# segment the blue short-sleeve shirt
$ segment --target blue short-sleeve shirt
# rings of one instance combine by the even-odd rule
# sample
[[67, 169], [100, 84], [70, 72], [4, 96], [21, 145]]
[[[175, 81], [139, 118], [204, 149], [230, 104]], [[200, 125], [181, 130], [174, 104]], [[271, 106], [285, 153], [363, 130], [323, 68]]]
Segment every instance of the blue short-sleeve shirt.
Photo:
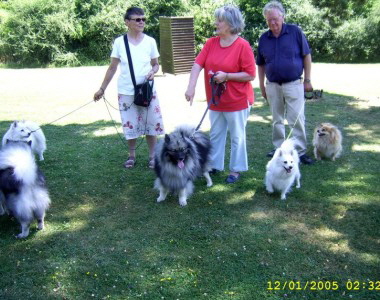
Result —
[[284, 23], [282, 29], [280, 36], [277, 39], [270, 30], [269, 30], [262, 34], [259, 40], [258, 49], [258, 53], [256, 61], [257, 65], [265, 65], [265, 73], [268, 80], [272, 82], [284, 83], [300, 79], [303, 73], [303, 58], [311, 52], [306, 37], [300, 28], [296, 25]]

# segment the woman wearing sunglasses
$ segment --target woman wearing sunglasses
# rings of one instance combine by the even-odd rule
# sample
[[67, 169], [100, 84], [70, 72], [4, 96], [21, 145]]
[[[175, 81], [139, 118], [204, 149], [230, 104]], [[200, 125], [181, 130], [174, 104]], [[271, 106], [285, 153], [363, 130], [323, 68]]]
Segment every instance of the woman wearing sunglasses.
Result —
[[[99, 89], [94, 95], [94, 100], [97, 101], [103, 96], [106, 89], [120, 65], [120, 74], [118, 80], [118, 98], [123, 130], [129, 146], [129, 158], [124, 162], [124, 167], [131, 168], [135, 167], [136, 157], [136, 141], [139, 136], [145, 135], [149, 150], [148, 167], [154, 168], [154, 148], [157, 141], [157, 135], [164, 134], [163, 121], [158, 98], [153, 85], [153, 98], [148, 108], [134, 105], [134, 87], [131, 76], [123, 35], [115, 39], [111, 55], [111, 62], [107, 70], [103, 81]], [[127, 36], [136, 80], [136, 84], [140, 84], [147, 80], [153, 79], [155, 74], [159, 69], [158, 59], [159, 55], [156, 42], [153, 38], [143, 33], [146, 20], [143, 9], [136, 7], [130, 7], [126, 12], [124, 17], [125, 23], [128, 28]]]
[[232, 5], [227, 5], [216, 10], [215, 15], [216, 37], [211, 37], [205, 44], [202, 50], [196, 58], [191, 71], [188, 87], [185, 94], [186, 100], [192, 104], [195, 92], [195, 87], [201, 70], [204, 69], [204, 75], [207, 100], [210, 104], [212, 93], [210, 79], [215, 84], [223, 84], [223, 92], [217, 99], [215, 104], [211, 103], [209, 114], [211, 127], [210, 138], [212, 146], [211, 159], [212, 173], [224, 170], [224, 165], [227, 131], [230, 131], [231, 146], [230, 155], [229, 174], [226, 179], [226, 183], [235, 183], [240, 177], [240, 172], [248, 171], [248, 163], [246, 147], [246, 134], [245, 129], [251, 106], [254, 100], [253, 88], [250, 82], [255, 78], [256, 72], [254, 55], [249, 43], [238, 35], [244, 28], [244, 21], [241, 13], [238, 8]]

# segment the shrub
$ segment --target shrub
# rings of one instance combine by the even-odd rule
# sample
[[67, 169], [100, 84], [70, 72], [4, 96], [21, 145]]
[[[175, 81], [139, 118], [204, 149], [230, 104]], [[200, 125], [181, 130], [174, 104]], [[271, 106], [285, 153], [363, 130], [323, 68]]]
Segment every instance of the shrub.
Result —
[[207, 39], [214, 35], [215, 27], [214, 22], [215, 24], [214, 11], [219, 7], [224, 4], [220, 2], [214, 2], [206, 0], [199, 0], [192, 3], [190, 14], [194, 17], [194, 25], [195, 41], [195, 45], [196, 53], [199, 53]]
[[[89, 1], [73, 0], [9, 0], [0, 2], [0, 62], [15, 63], [25, 66], [36, 65], [49, 65], [74, 66], [90, 62], [102, 62], [108, 60], [114, 38], [126, 31], [123, 16], [127, 7], [134, 5], [143, 8], [148, 18], [146, 25], [146, 32], [157, 40], [159, 47], [159, 16], [194, 16], [194, 24], [196, 52], [200, 51], [207, 38], [212, 37], [214, 30], [214, 10], [230, 0], [127, 0], [93, 0]], [[380, 60], [380, 0], [363, 1], [359, 0], [344, 1], [340, 0], [282, 0], [287, 12], [287, 22], [298, 24], [306, 34], [313, 52], [313, 61], [358, 62], [374, 62]], [[268, 29], [261, 11], [268, 0], [232, 0], [239, 6], [245, 17], [246, 27], [242, 34], [256, 50], [259, 36]]]
[[66, 45], [76, 34], [76, 21], [72, 13], [73, 6], [70, 0], [63, 0], [58, 3], [54, 0], [11, 0], [9, 4], [9, 14], [1, 26], [0, 35], [0, 56], [2, 60], [25, 64], [35, 63], [44, 64], [51, 62], [59, 54], [66, 53]]

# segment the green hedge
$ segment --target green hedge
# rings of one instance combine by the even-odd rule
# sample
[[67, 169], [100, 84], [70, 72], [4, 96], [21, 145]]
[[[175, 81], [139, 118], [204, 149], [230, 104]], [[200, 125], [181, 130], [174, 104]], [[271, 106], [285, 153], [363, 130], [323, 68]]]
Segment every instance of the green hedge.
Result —
[[[126, 8], [132, 5], [140, 6], [144, 9], [148, 18], [145, 31], [159, 42], [159, 16], [194, 16], [196, 52], [200, 51], [206, 39], [213, 35], [214, 27], [213, 11], [223, 3], [211, 0], [145, 0], [141, 1], [101, 0], [92, 0], [87, 2], [80, 0], [9, 0], [0, 2], [0, 62], [25, 66], [42, 65], [73, 66], [91, 63], [95, 64], [108, 60], [113, 38], [125, 32], [123, 17]], [[304, 30], [312, 48], [314, 61], [347, 62], [380, 62], [380, 0], [321, 1], [307, 0], [284, 0], [283, 3], [287, 11], [287, 22], [298, 24]], [[247, 26], [242, 35], [251, 42], [252, 48], [256, 49], [259, 36], [267, 29], [262, 13], [262, 8], [267, 1], [261, 0], [235, 0], [245, 16]]]

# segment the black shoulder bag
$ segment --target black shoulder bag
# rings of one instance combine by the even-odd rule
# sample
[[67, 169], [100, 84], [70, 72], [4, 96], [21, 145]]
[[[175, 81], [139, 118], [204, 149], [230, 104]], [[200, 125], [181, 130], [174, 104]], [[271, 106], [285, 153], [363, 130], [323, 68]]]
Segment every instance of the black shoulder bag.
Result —
[[128, 42], [127, 34], [125, 34], [124, 37], [124, 41], [127, 54], [130, 71], [131, 76], [134, 87], [135, 92], [134, 95], [134, 104], [140, 106], [144, 107], [148, 107], [153, 97], [153, 90], [154, 80], [147, 80], [143, 82], [145, 83], [139, 84], [137, 86], [136, 82], [134, 72], [131, 55]]

